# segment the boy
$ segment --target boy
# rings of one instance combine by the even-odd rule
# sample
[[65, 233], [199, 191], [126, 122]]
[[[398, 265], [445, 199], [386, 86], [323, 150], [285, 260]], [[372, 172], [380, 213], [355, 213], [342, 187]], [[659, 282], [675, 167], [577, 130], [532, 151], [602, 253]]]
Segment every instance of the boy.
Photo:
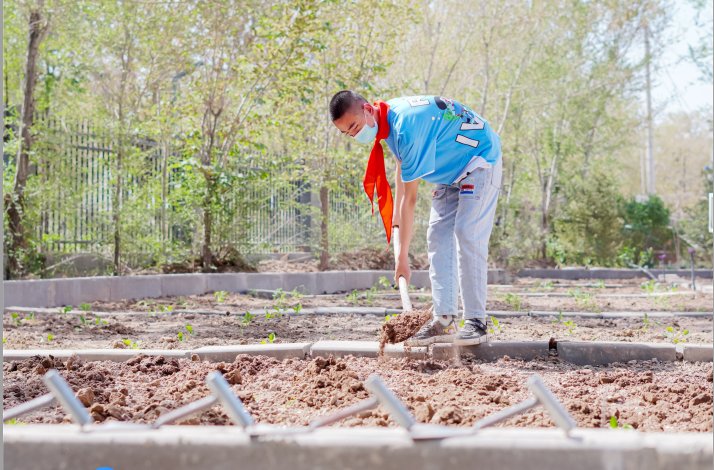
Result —
[[[402, 275], [409, 281], [410, 273], [408, 253], [411, 239], [419, 178], [435, 184], [427, 237], [434, 310], [434, 318], [405, 343], [412, 346], [423, 346], [438, 342], [452, 342], [459, 345], [477, 344], [487, 341], [486, 296], [488, 243], [493, 224], [502, 175], [500, 139], [486, 121], [466, 106], [447, 98], [436, 96], [403, 97], [371, 105], [360, 95], [350, 90], [344, 90], [335, 94], [330, 103], [331, 120], [341, 132], [354, 138], [357, 142], [373, 146], [364, 180], [365, 189], [371, 201], [376, 188], [380, 210], [389, 243], [392, 226], [399, 227], [400, 251], [395, 270], [395, 281]], [[393, 201], [385, 171], [381, 140], [385, 140], [397, 160], [395, 197]], [[457, 311], [457, 281], [460, 288], [464, 312], [464, 326], [459, 331], [456, 325]]]

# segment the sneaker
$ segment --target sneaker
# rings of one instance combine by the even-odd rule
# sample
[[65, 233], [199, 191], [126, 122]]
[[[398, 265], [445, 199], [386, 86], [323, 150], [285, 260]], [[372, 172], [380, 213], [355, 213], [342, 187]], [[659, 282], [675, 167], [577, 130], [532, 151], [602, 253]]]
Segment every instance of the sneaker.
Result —
[[410, 338], [405, 341], [405, 346], [427, 346], [437, 342], [441, 343], [453, 341], [457, 331], [455, 320], [455, 316], [444, 316], [450, 319], [445, 327], [439, 318], [434, 318]]
[[464, 321], [464, 325], [457, 334], [454, 340], [454, 345], [474, 345], [490, 341], [488, 336], [486, 324], [480, 320], [475, 318], [473, 319], [468, 319]]

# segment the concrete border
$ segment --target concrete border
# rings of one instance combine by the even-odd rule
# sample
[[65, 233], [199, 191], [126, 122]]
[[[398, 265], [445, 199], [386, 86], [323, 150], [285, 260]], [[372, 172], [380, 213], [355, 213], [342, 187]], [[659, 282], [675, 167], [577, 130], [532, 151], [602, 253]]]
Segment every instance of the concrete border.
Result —
[[563, 341], [558, 341], [557, 346], [558, 357], [564, 361], [573, 363], [577, 365], [604, 365], [616, 362], [624, 363], [633, 360], [641, 361], [655, 359], [663, 361], [673, 362], [678, 360], [675, 345], [663, 343], [637, 343], [603, 342]]
[[[685, 361], [712, 362], [714, 358], [713, 345], [691, 344], [678, 345], [663, 343], [645, 343], [558, 341], [553, 350], [548, 341], [494, 341], [485, 344], [458, 348], [460, 353], [473, 355], [476, 359], [493, 362], [505, 356], [516, 359], [530, 360], [555, 356], [564, 361], [580, 365], [604, 365], [615, 362], [624, 363], [633, 360], [641, 361], [655, 359], [668, 362]], [[76, 354], [81, 359], [91, 361], [107, 360], [112, 361], [124, 361], [139, 354], [184, 358], [191, 358], [195, 353], [202, 360], [214, 362], [232, 362], [238, 354], [263, 355], [281, 359], [290, 357], [301, 358], [333, 355], [339, 357], [350, 355], [365, 357], [378, 357], [379, 342], [367, 341], [326, 341], [316, 342], [210, 346], [189, 350], [78, 349], [70, 350], [35, 349], [29, 350], [5, 350], [2, 357], [5, 362], [23, 360], [39, 355], [66, 358]], [[409, 357], [422, 359], [428, 357], [427, 347], [405, 348], [403, 344], [391, 344], [385, 346], [385, 356], [390, 357]], [[432, 358], [447, 360], [454, 357], [454, 346], [450, 344], [437, 344], [432, 346]]]
[[[381, 275], [391, 279], [392, 271], [330, 271], [324, 272], [289, 273], [236, 273], [214, 274], [165, 274], [117, 277], [87, 277], [33, 280], [4, 281], [5, 305], [28, 307], [53, 307], [97, 301], [111, 301], [181, 295], [201, 294], [221, 290], [244, 293], [252, 289], [287, 290], [297, 289], [307, 294], [328, 294], [368, 288], [376, 284]], [[643, 277], [643, 273], [637, 270], [617, 269], [531, 269], [519, 271], [518, 277], [528, 277], [575, 280], [580, 279], [627, 279]], [[495, 269], [488, 272], [488, 283], [501, 284], [512, 281], [512, 276], [504, 270]], [[428, 271], [413, 271], [411, 283], [418, 288], [430, 286]], [[676, 274], [688, 277], [691, 273], [686, 270], [675, 270], [669, 271], [653, 270], [654, 274]], [[695, 274], [699, 277], [712, 279], [712, 271], [698, 269]]]
[[644, 433], [616, 430], [576, 429], [570, 438], [557, 429], [530, 429], [500, 428], [486, 429], [472, 436], [430, 441], [413, 442], [401, 428], [328, 428], [309, 433], [296, 433], [253, 439], [236, 427], [167, 426], [156, 430], [142, 430], [82, 432], [74, 425], [27, 425], [3, 427], [5, 465], [16, 470], [72, 469], [101, 467], [146, 469], [151, 468], [233, 470], [239, 461], [241, 467], [304, 470], [335, 468], [354, 470], [377, 468], [387, 470], [408, 468], [416, 470], [442, 468], [445, 463], [456, 468], [472, 468], [477, 461], [479, 467], [509, 470], [525, 468], [572, 469], [618, 469], [651, 470], [686, 468], [690, 470], [711, 470], [713, 454], [709, 433]]

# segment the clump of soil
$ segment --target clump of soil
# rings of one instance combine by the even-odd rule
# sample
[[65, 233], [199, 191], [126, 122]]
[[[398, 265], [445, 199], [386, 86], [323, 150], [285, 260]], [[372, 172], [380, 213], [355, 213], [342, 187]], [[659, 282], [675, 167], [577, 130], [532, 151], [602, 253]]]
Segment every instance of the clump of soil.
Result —
[[400, 343], [411, 337], [425, 324], [431, 319], [432, 315], [431, 310], [415, 310], [413, 311], [408, 311], [390, 318], [387, 322], [383, 323], [380, 338], [380, 355], [382, 355], [384, 348], [387, 343], [391, 344]]

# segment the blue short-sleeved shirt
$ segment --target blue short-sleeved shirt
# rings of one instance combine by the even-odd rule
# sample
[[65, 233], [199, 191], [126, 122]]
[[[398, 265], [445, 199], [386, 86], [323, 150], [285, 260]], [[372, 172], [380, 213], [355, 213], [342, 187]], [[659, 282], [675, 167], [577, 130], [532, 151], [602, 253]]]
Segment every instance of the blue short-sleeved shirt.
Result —
[[391, 151], [401, 163], [402, 180], [406, 182], [412, 181], [420, 178], [432, 183], [443, 184], [451, 184], [458, 178], [475, 157], [481, 157], [493, 165], [501, 156], [500, 139], [485, 120], [469, 108], [453, 100], [438, 96], [414, 96], [396, 98], [388, 101], [390, 108], [388, 114], [390, 133], [386, 141]]

